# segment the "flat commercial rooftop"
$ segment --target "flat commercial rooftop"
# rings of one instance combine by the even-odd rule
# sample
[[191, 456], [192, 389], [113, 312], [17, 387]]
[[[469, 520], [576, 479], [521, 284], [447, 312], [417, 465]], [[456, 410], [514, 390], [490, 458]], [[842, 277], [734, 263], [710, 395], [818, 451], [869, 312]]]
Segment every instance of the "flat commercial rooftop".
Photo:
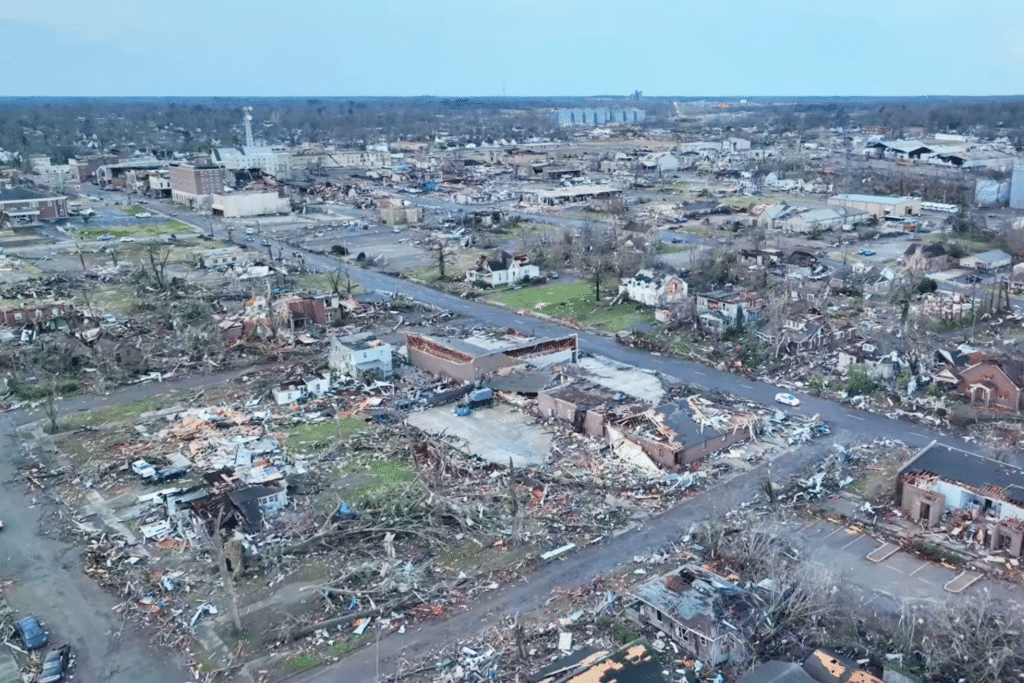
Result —
[[990, 487], [1001, 489], [1007, 500], [1018, 505], [1024, 505], [1024, 469], [1007, 464], [970, 452], [936, 443], [932, 443], [915, 458], [901, 469], [901, 473], [932, 473], [944, 479], [969, 486], [979, 491], [983, 491]]
[[464, 451], [493, 463], [507, 466], [510, 458], [516, 467], [540, 465], [548, 458], [552, 443], [551, 433], [533, 424], [527, 416], [505, 404], [496, 404], [472, 411], [468, 416], [458, 416], [453, 413], [453, 406], [449, 405], [409, 414], [408, 423], [428, 433], [453, 435], [465, 441]]
[[897, 204], [916, 199], [912, 197], [894, 197], [856, 194], [839, 194], [832, 198], [846, 201], [869, 202], [874, 203]]

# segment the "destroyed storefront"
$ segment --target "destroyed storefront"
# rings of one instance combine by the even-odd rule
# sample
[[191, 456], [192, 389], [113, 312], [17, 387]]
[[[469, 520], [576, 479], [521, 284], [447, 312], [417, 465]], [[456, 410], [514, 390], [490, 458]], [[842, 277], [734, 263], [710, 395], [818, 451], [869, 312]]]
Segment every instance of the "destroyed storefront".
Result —
[[629, 416], [607, 426], [607, 435], [614, 451], [622, 457], [628, 452], [638, 448], [652, 461], [662, 468], [673, 469], [691, 466], [720, 451], [748, 439], [756, 438], [761, 429], [761, 418], [751, 413], [731, 413], [715, 408], [711, 402], [697, 397], [690, 397], [685, 403], [690, 414], [667, 419], [665, 415], [649, 410]]
[[953, 537], [986, 547], [993, 551], [1006, 550], [1013, 557], [1020, 557], [1024, 548], [1024, 470], [983, 456], [932, 442], [899, 469], [897, 498], [900, 507], [909, 514], [910, 518], [928, 528], [945, 527]]
[[553, 339], [541, 339], [522, 336], [511, 331], [503, 337], [475, 335], [460, 339], [429, 337], [425, 335], [407, 334], [407, 343], [410, 363], [434, 375], [458, 381], [474, 381], [503, 368], [527, 364], [537, 367], [548, 367], [557, 363], [576, 363], [578, 356], [578, 342], [575, 334]]

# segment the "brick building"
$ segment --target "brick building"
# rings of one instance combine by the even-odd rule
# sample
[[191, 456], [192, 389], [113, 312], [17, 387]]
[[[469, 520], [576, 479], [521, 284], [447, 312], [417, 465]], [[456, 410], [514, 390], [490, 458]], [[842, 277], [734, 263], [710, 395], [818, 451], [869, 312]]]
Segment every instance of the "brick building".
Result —
[[170, 184], [172, 201], [194, 207], [204, 207], [212, 202], [212, 195], [224, 192], [225, 174], [224, 168], [213, 166], [191, 165], [180, 165], [170, 167]]
[[554, 339], [537, 339], [511, 334], [503, 338], [478, 336], [473, 336], [462, 339], [443, 339], [408, 333], [407, 340], [410, 363], [432, 374], [458, 381], [474, 381], [494, 372], [501, 368], [527, 364], [543, 367], [558, 363], [576, 363], [578, 358], [578, 344], [576, 334]]
[[1013, 557], [1020, 557], [1024, 548], [1024, 470], [980, 455], [940, 444], [933, 441], [902, 466], [898, 472], [897, 494], [899, 505], [914, 521], [929, 527], [939, 524], [947, 513], [955, 517], [956, 525], [963, 530], [971, 526], [968, 542], [986, 544], [990, 550], [1006, 550]]
[[1020, 411], [1022, 395], [1024, 391], [1024, 361], [1003, 358], [979, 360], [960, 371], [960, 381], [957, 391], [977, 407], [1013, 411]]
[[0, 223], [11, 225], [41, 221], [53, 221], [68, 217], [67, 197], [57, 194], [43, 194], [19, 187], [5, 188], [0, 188]]

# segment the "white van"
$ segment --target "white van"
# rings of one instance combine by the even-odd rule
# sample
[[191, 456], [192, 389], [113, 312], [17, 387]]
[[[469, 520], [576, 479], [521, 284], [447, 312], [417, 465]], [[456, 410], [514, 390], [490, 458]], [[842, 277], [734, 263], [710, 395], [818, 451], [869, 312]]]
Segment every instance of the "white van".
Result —
[[255, 232], [253, 228], [246, 228], [245, 233], [247, 235], [251, 235], [255, 234]]

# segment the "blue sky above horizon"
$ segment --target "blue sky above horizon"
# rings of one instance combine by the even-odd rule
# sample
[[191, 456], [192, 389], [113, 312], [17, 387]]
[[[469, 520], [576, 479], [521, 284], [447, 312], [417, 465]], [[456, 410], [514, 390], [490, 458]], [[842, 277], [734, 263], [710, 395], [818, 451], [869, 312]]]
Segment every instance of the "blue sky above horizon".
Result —
[[591, 0], [563, 3], [541, 0], [395, 0], [320, 2], [308, 0], [178, 0], [172, 3], [111, 0], [0, 0], [0, 95], [13, 96], [387, 96], [499, 96], [542, 96], [629, 94], [635, 90], [658, 96], [829, 96], [1008, 95], [1024, 93], [1024, 13], [1017, 4], [1003, 0], [976, 5], [956, 0], [861, 0], [855, 3], [811, 2], [804, 0], [727, 0], [698, 4], [682, 0]]

